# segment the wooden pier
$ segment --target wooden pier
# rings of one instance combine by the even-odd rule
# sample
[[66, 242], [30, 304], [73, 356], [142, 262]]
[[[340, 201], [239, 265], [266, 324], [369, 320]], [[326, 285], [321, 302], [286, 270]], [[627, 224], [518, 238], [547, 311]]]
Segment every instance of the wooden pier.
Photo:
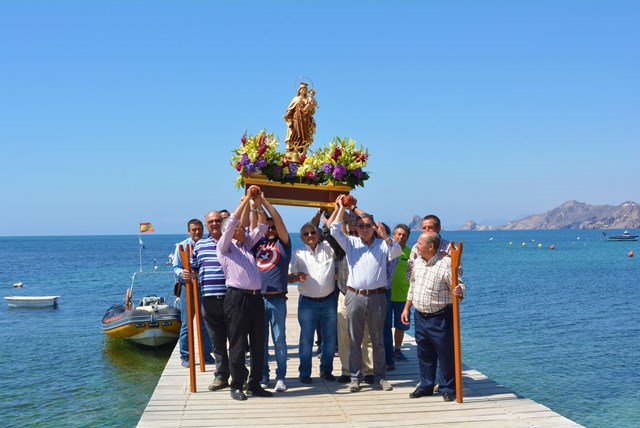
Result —
[[[213, 393], [206, 388], [213, 378], [214, 366], [207, 366], [206, 372], [197, 371], [197, 393], [190, 393], [189, 370], [181, 367], [177, 345], [138, 424], [139, 428], [200, 427], [243, 427], [252, 428], [270, 426], [358, 427], [437, 426], [468, 427], [559, 427], [579, 425], [544, 406], [521, 396], [489, 379], [481, 373], [468, 367], [463, 370], [464, 403], [444, 402], [440, 394], [410, 400], [409, 395], [415, 388], [419, 376], [415, 340], [406, 334], [403, 351], [410, 361], [396, 363], [396, 370], [387, 373], [387, 379], [394, 387], [393, 391], [374, 390], [362, 382], [362, 391], [355, 393], [347, 392], [346, 385], [319, 379], [319, 358], [313, 357], [313, 383], [309, 385], [298, 382], [298, 342], [300, 330], [297, 319], [297, 287], [290, 287], [288, 304], [287, 325], [288, 364], [286, 384], [289, 388], [286, 392], [274, 393], [273, 398], [251, 397], [242, 402], [231, 399], [228, 388]], [[340, 376], [341, 364], [336, 354], [333, 375]], [[275, 372], [275, 360], [271, 349], [270, 371]]]

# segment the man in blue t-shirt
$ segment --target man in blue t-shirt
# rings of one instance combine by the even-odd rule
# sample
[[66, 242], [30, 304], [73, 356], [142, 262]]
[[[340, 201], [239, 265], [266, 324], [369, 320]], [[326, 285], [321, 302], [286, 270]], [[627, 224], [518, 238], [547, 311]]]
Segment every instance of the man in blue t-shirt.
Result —
[[267, 219], [268, 229], [264, 237], [254, 248], [257, 264], [261, 277], [265, 309], [265, 345], [263, 377], [260, 385], [266, 389], [269, 385], [268, 348], [269, 328], [271, 328], [272, 338], [274, 344], [277, 367], [275, 391], [280, 392], [286, 391], [287, 387], [285, 382], [287, 363], [287, 351], [285, 326], [287, 309], [286, 304], [286, 294], [288, 290], [288, 270], [291, 257], [291, 243], [289, 234], [279, 213], [267, 200], [263, 198], [263, 205], [270, 215]]

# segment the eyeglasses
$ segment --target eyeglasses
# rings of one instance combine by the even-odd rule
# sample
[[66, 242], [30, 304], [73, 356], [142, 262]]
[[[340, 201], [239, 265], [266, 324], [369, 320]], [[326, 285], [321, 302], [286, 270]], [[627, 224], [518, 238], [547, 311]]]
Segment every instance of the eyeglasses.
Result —
[[315, 231], [308, 231], [310, 232], [306, 232], [302, 233], [302, 236], [306, 237], [309, 236], [313, 236], [317, 234], [317, 232]]
[[273, 226], [268, 226], [268, 230], [271, 230], [276, 231], [276, 227], [275, 225]]
[[359, 230], [360, 229], [365, 229], [365, 228], [369, 229], [373, 227], [373, 225], [371, 224], [366, 223], [362, 223], [358, 225]]

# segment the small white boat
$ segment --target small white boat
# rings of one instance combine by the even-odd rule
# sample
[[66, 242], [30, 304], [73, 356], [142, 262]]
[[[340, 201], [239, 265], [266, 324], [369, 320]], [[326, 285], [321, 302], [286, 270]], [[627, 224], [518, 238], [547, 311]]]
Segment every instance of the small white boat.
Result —
[[14, 283], [13, 286], [15, 288], [21, 288], [23, 287], [23, 283], [21, 282], [16, 282], [18, 283]]
[[10, 307], [40, 308], [47, 307], [57, 307], [60, 296], [6, 296], [5, 299]]

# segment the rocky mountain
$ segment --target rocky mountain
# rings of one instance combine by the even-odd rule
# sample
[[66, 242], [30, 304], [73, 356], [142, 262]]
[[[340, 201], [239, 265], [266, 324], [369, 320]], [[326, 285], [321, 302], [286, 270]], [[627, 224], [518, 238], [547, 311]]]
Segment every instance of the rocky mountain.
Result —
[[520, 230], [543, 229], [609, 229], [640, 228], [640, 205], [630, 200], [617, 206], [607, 205], [591, 205], [573, 200], [566, 202], [558, 207], [541, 214], [536, 214], [499, 226], [487, 226], [479, 225], [472, 220], [468, 220], [459, 230]]
[[412, 219], [408, 224], [409, 227], [411, 231], [420, 231], [421, 229], [422, 217], [418, 216], [419, 215], [414, 215]]

